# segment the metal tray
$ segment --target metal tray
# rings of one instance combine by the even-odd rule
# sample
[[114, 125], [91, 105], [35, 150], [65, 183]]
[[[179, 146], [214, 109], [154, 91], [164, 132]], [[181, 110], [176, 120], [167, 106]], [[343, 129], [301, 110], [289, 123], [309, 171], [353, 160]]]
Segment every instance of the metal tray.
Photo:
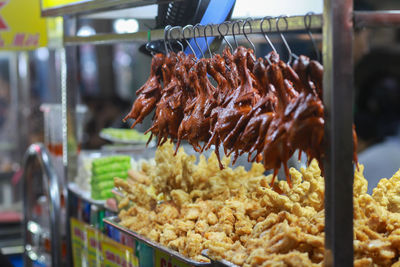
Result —
[[241, 267], [239, 266], [234, 264], [228, 261], [223, 259], [221, 260], [215, 260], [211, 257], [208, 254], [208, 249], [204, 249], [201, 254], [211, 260], [211, 266], [216, 267]]
[[159, 250], [167, 254], [172, 257], [177, 259], [192, 266], [226, 266], [224, 265], [213, 265], [213, 263], [198, 262], [191, 259], [185, 257], [181, 254], [178, 252], [163, 246], [153, 241], [152, 241], [145, 237], [124, 227], [119, 224], [120, 220], [117, 216], [113, 216], [111, 217], [107, 217], [103, 219], [104, 223], [105, 223], [114, 227], [125, 234], [134, 238], [137, 240], [146, 244], [157, 250]]
[[[124, 139], [118, 138], [109, 134], [102, 132], [100, 132], [99, 135], [102, 139], [112, 142], [112, 143], [121, 144], [131, 145], [141, 147], [146, 147], [147, 140], [140, 141], [138, 140]], [[155, 146], [155, 142], [153, 141], [152, 141], [147, 145], [151, 147]]]

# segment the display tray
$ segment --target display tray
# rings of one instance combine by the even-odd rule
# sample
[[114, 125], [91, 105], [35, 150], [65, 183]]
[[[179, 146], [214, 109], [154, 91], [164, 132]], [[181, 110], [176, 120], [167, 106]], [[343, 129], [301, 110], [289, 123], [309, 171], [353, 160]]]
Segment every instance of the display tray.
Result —
[[132, 237], [138, 241], [142, 242], [152, 247], [153, 249], [158, 250], [178, 260], [188, 264], [192, 266], [233, 266], [231, 265], [215, 265], [211, 262], [212, 263], [199, 262], [183, 256], [183, 255], [178, 252], [163, 246], [137, 233], [132, 231], [127, 228], [122, 226], [119, 224], [120, 220], [116, 215], [111, 217], [107, 217], [103, 219], [104, 223], [114, 227], [125, 234]]
[[70, 182], [68, 185], [68, 190], [73, 193], [78, 197], [82, 199], [91, 204], [95, 204], [95, 205], [104, 207], [106, 200], [95, 200], [91, 198], [91, 192], [89, 191], [84, 190], [79, 187], [79, 185], [73, 182]]
[[223, 259], [221, 260], [217, 260], [211, 259], [213, 258], [208, 255], [208, 249], [204, 249], [201, 254], [211, 260], [211, 266], [216, 267], [241, 267], [239, 266], [234, 264], [228, 261]]
[[104, 132], [100, 132], [99, 135], [102, 139], [109, 141], [116, 144], [120, 144], [123, 145], [123, 144], [127, 145], [131, 145], [131, 147], [138, 147], [136, 148], [146, 147], [146, 143], [147, 145], [149, 147], [154, 147], [156, 142], [152, 141], [148, 144], [147, 144], [147, 140], [136, 140], [120, 138], [114, 136], [110, 134]]

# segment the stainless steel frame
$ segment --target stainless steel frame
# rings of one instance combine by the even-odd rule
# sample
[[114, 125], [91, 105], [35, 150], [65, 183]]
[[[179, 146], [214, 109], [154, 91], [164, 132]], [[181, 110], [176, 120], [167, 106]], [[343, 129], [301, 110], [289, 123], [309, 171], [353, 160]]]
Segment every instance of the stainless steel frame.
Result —
[[324, 93], [323, 98], [325, 113], [325, 134], [326, 150], [324, 166], [325, 167], [325, 266], [353, 266], [353, 166], [352, 162], [353, 150], [352, 130], [353, 118], [353, 68], [352, 45], [353, 35], [352, 14], [353, 0], [347, 0], [339, 1], [335, 0], [324, 0], [323, 52], [324, 71], [323, 82]]
[[[90, 36], [84, 36], [68, 35], [64, 36], [64, 45], [68, 46], [85, 44], [106, 45], [124, 42], [140, 41], [142, 42], [160, 40], [164, 38], [164, 29], [157, 29], [152, 31], [123, 34], [115, 34], [111, 33], [105, 34], [97, 34]], [[354, 21], [354, 27], [358, 28], [367, 27], [394, 27], [400, 25], [400, 11], [388, 11], [370, 12], [358, 11], [353, 13]], [[286, 32], [304, 30], [304, 16], [292, 16], [286, 18], [288, 23], [288, 27], [282, 18], [279, 22], [279, 29]], [[219, 36], [217, 25], [210, 27], [208, 26], [204, 34], [204, 26], [199, 26], [200, 30], [196, 37], [213, 36]], [[250, 27], [253, 34], [262, 34], [260, 25], [261, 19], [257, 19], [249, 23], [252, 25], [246, 24], [245, 29], [246, 33], [250, 32]], [[322, 28], [323, 15], [318, 14], [310, 15], [311, 20], [310, 29], [313, 30]], [[266, 21], [263, 25], [264, 31], [273, 33], [278, 31], [275, 21], [273, 21], [270, 29]], [[227, 36], [232, 35], [232, 24], [231, 24], [221, 29]], [[235, 27], [235, 34], [243, 34], [242, 27]], [[182, 34], [177, 33], [175, 29], [172, 33], [174, 38], [182, 38]], [[186, 38], [193, 38], [193, 32], [188, 31], [184, 33]], [[239, 25], [243, 25], [242, 21]]]
[[400, 27], [400, 10], [391, 10], [387, 11], [361, 11], [355, 12], [354, 23], [356, 28], [369, 27]]
[[28, 232], [28, 223], [32, 217], [32, 213], [35, 196], [32, 195], [32, 190], [33, 184], [37, 182], [33, 178], [33, 168], [32, 164], [37, 160], [39, 163], [43, 172], [43, 177], [46, 177], [43, 181], [46, 196], [49, 202], [50, 227], [51, 249], [51, 260], [52, 266], [62, 266], [61, 247], [60, 206], [60, 194], [58, 182], [58, 178], [50, 158], [50, 156], [43, 144], [31, 144], [25, 154], [24, 163], [23, 190], [24, 198], [24, 225], [23, 223], [24, 231], [24, 242], [25, 246], [24, 261], [24, 266], [32, 266], [31, 260], [28, 256], [30, 242]]
[[[353, 12], [353, 0], [324, 0], [324, 15], [313, 15], [311, 29], [323, 27], [324, 81], [324, 101], [326, 113], [326, 129], [325, 133], [326, 147], [325, 175], [326, 181], [325, 191], [326, 233], [326, 253], [325, 266], [353, 266], [353, 204], [352, 193], [353, 177], [352, 152], [352, 115], [353, 89], [353, 70], [352, 53], [353, 23], [357, 27], [373, 27], [400, 26], [400, 11], [370, 12]], [[64, 78], [65, 87], [63, 91], [63, 106], [65, 110], [63, 117], [65, 132], [63, 144], [66, 154], [64, 163], [69, 178], [75, 175], [73, 168], [76, 148], [67, 146], [67, 140], [76, 140], [74, 132], [69, 129], [74, 126], [74, 118], [70, 119], [68, 110], [74, 110], [76, 103], [75, 95], [77, 91], [76, 76], [77, 65], [76, 61], [77, 53], [76, 46], [87, 43], [98, 44], [111, 44], [123, 42], [156, 40], [165, 38], [163, 29], [129, 34], [106, 34], [83, 37], [76, 36], [75, 21], [79, 15], [107, 10], [111, 10], [156, 3], [158, 1], [130, 0], [118, 0], [114, 1], [100, 0], [87, 0], [76, 4], [43, 11], [42, 16], [64, 16], [64, 35], [66, 76]], [[303, 16], [288, 18], [288, 27], [282, 25], [282, 31], [300, 30], [304, 28]], [[260, 33], [259, 20], [252, 22], [253, 33]], [[220, 34], [213, 25], [213, 36]], [[276, 31], [276, 27], [272, 24], [271, 32]], [[206, 31], [207, 36], [211, 36], [209, 31]], [[187, 37], [191, 37], [188, 32]], [[200, 33], [200, 37], [205, 35]]]
[[[72, 45], [91, 44], [111, 44], [123, 42], [141, 41], [145, 42], [155, 40], [160, 40], [164, 39], [164, 29], [158, 29], [145, 32], [141, 32], [126, 34], [97, 34], [95, 35], [82, 37], [78, 36], [64, 36], [64, 44], [68, 46]], [[266, 18], [261, 28], [262, 19], [256, 19], [245, 24], [244, 31], [248, 34], [261, 34], [262, 30], [267, 33], [271, 33], [278, 32], [278, 30], [287, 32], [292, 31], [304, 30], [305, 28], [304, 16], [290, 16], [292, 17], [272, 18]], [[233, 23], [225, 24], [221, 29], [226, 36], [232, 35], [233, 31], [232, 27], [234, 27], [234, 35], [243, 35], [243, 27], [244, 21], [237, 21], [238, 25], [233, 26]], [[219, 25], [212, 25], [211, 27], [199, 26], [199, 32], [196, 31], [196, 37], [213, 36], [220, 36], [218, 29]], [[311, 30], [316, 29], [321, 29], [322, 25], [322, 15], [312, 14], [309, 19], [310, 22], [309, 27]], [[182, 28], [178, 28], [171, 31], [171, 37], [177, 39], [183, 39]], [[185, 38], [194, 38], [193, 30], [188, 29], [185, 33]], [[276, 20], [278, 20], [278, 28], [277, 25]], [[270, 25], [268, 22], [269, 19]]]
[[[78, 92], [77, 71], [78, 67], [77, 54], [77, 47], [65, 47], [63, 52], [61, 54], [61, 101], [62, 111], [63, 133], [63, 157], [65, 184], [72, 180], [76, 173], [77, 157], [77, 135], [75, 131], [75, 113], [77, 102]], [[69, 190], [67, 189], [65, 193], [67, 201], [66, 208], [67, 215], [66, 222], [67, 227], [66, 231], [67, 247], [67, 266], [73, 266], [72, 257], [73, 259], [72, 248], [70, 240], [70, 203]], [[64, 35], [76, 35], [76, 17], [64, 16], [63, 21], [64, 19]]]

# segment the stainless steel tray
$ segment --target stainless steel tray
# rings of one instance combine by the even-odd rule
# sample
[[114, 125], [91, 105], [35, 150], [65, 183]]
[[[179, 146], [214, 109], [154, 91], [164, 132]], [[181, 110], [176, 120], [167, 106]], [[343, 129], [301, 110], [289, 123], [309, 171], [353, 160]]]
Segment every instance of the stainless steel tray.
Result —
[[113, 216], [111, 217], [107, 217], [103, 219], [104, 223], [105, 223], [114, 227], [125, 234], [132, 237], [137, 240], [146, 244], [157, 250], [159, 250], [167, 254], [168, 255], [177, 259], [192, 266], [224, 266], [222, 265], [214, 265], [211, 263], [198, 262], [191, 259], [185, 257], [181, 254], [178, 252], [163, 246], [137, 233], [132, 231], [127, 228], [122, 226], [119, 224], [120, 220], [117, 216]]
[[223, 259], [221, 260], [215, 260], [211, 257], [208, 254], [208, 249], [204, 249], [201, 254], [211, 260], [211, 266], [216, 267], [241, 267], [239, 266], [234, 264], [228, 261]]

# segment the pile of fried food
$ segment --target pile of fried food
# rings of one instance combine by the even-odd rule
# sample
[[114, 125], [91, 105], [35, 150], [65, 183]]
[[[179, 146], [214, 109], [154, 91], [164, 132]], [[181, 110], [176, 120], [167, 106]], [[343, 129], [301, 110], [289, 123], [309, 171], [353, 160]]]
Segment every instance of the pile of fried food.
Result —
[[[139, 171], [131, 171], [129, 180], [115, 178], [115, 185], [126, 194], [119, 204], [121, 224], [134, 231], [197, 261], [209, 261], [201, 255], [202, 249], [208, 249], [208, 254], [214, 259], [224, 259], [240, 266], [322, 266], [324, 257], [324, 181], [317, 163], [314, 159], [307, 168], [299, 171], [291, 167], [292, 188], [286, 181], [275, 181], [274, 188], [269, 187], [273, 175], [264, 176], [264, 167], [256, 162], [248, 172], [242, 167], [220, 169], [215, 153], [207, 160], [201, 155], [197, 164], [195, 155], [188, 156], [181, 148], [174, 158], [173, 143], [167, 142], [156, 151], [155, 165], [144, 162]], [[362, 174], [363, 166], [359, 165], [359, 170], [355, 172], [354, 191], [354, 266], [400, 266], [400, 170], [390, 179], [382, 179], [371, 195], [367, 194], [367, 182]], [[223, 162], [227, 166], [230, 160], [224, 157]]]
[[[306, 153], [310, 161], [315, 157], [321, 164], [323, 155], [322, 142], [324, 130], [324, 111], [322, 103], [322, 86], [323, 68], [320, 63], [302, 55], [293, 62], [292, 66], [282, 61], [277, 53], [272, 51], [264, 58], [256, 58], [253, 50], [240, 46], [232, 53], [227, 46], [221, 55], [217, 54], [210, 58], [195, 59], [194, 55], [186, 55], [182, 52], [155, 55], [152, 60], [150, 76], [147, 81], [137, 92], [137, 97], [130, 112], [123, 120], [134, 119], [133, 127], [140, 122], [155, 109], [152, 127], [147, 131], [158, 137], [158, 144], [162, 144], [170, 138], [177, 141], [177, 149], [182, 139], [188, 141], [196, 151], [200, 152], [214, 145], [221, 169], [224, 167], [219, 159], [219, 146], [223, 146], [226, 155], [234, 154], [234, 160], [240, 155], [248, 153], [248, 160], [260, 162], [263, 158], [265, 170], [273, 169], [276, 174], [283, 163], [287, 178], [291, 177], [286, 163], [296, 150]], [[211, 83], [212, 79], [216, 82], [216, 87]], [[354, 131], [353, 136], [356, 145], [356, 136]], [[355, 153], [353, 160], [357, 161]]]

